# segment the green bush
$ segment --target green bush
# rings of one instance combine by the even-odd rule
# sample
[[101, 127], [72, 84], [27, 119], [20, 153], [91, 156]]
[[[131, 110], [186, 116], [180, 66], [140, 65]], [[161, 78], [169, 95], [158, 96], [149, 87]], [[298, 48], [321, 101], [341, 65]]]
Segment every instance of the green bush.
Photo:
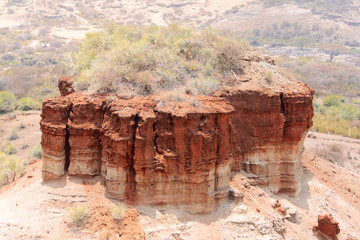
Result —
[[340, 106], [343, 101], [341, 97], [340, 96], [330, 95], [326, 97], [323, 101], [323, 105], [326, 107], [336, 106]]
[[0, 113], [4, 113], [14, 111], [16, 107], [16, 100], [15, 96], [11, 93], [7, 91], [0, 91]]
[[1, 185], [11, 180], [14, 181], [16, 176], [16, 173], [24, 169], [25, 164], [21, 160], [17, 158], [13, 155], [9, 155], [2, 152], [0, 152], [0, 185]]
[[33, 99], [34, 98], [28, 97], [24, 97], [26, 98], [22, 98], [17, 101], [17, 107], [18, 109], [23, 111], [34, 110], [39, 110], [41, 106], [41, 104]]
[[138, 94], [142, 95], [149, 94], [164, 90], [175, 90], [184, 86], [190, 88], [196, 85], [200, 93], [209, 95], [220, 86], [221, 81], [226, 75], [242, 74], [242, 62], [241, 58], [248, 47], [244, 42], [231, 35], [220, 34], [210, 29], [197, 30], [176, 25], [170, 25], [166, 27], [152, 26], [139, 27], [131, 26], [123, 26], [112, 24], [104, 32], [89, 33], [81, 45], [80, 51], [74, 54], [77, 75], [74, 80], [77, 90], [88, 90], [98, 93], [114, 93], [119, 95], [132, 93], [134, 95]]
[[7, 154], [9, 155], [14, 154], [15, 154], [17, 150], [16, 150], [15, 146], [8, 141], [5, 141], [4, 145], [3, 143], [2, 151]]
[[347, 101], [339, 96], [329, 95], [323, 101], [321, 106], [314, 101], [314, 106], [315, 114], [313, 119], [314, 127], [313, 127], [316, 131], [324, 133], [331, 133], [350, 137], [355, 138], [360, 138], [360, 108], [351, 101]]

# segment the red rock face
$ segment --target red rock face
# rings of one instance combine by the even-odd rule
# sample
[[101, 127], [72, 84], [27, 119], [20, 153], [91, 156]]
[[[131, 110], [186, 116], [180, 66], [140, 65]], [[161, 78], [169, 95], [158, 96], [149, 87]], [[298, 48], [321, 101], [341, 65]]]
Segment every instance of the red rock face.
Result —
[[339, 223], [334, 220], [331, 214], [329, 215], [319, 215], [318, 218], [318, 226], [315, 228], [319, 231], [325, 234], [335, 240], [336, 238], [337, 240], [337, 234], [341, 233], [340, 232], [340, 229], [338, 225]]
[[278, 93], [271, 91], [264, 91], [243, 88], [243, 89], [221, 95], [225, 98], [234, 106], [235, 110], [230, 117], [230, 134], [231, 156], [232, 160], [231, 167], [232, 171], [244, 170], [248, 173], [248, 177], [254, 180], [254, 184], [266, 185], [275, 193], [280, 191], [296, 193], [298, 189], [298, 182], [300, 171], [300, 155], [303, 149], [303, 142], [307, 132], [312, 124], [313, 109], [312, 102], [313, 90], [305, 86], [301, 93]]
[[43, 133], [42, 144], [44, 150], [43, 167], [43, 180], [60, 178], [67, 170], [69, 175], [101, 175], [109, 196], [124, 200], [130, 203], [149, 204], [161, 204], [165, 203], [186, 204], [194, 212], [210, 212], [220, 201], [228, 197], [230, 172], [244, 170], [255, 184], [265, 185], [275, 192], [282, 191], [296, 193], [299, 179], [300, 155], [302, 151], [303, 139], [312, 122], [312, 90], [303, 85], [302, 91], [296, 93], [290, 92], [278, 93], [270, 90], [248, 89], [244, 88], [223, 93], [216, 97], [197, 96], [196, 107], [189, 100], [182, 103], [170, 102], [162, 106], [157, 104], [151, 96], [126, 100], [97, 95], [78, 93], [46, 100], [43, 104], [41, 127]]
[[42, 172], [43, 180], [57, 179], [65, 174], [66, 156], [66, 141], [67, 125], [69, 113], [69, 104], [68, 100], [61, 97], [50, 99], [44, 101], [42, 109], [40, 126], [42, 133], [42, 140], [41, 142], [43, 150], [42, 158], [43, 160]]

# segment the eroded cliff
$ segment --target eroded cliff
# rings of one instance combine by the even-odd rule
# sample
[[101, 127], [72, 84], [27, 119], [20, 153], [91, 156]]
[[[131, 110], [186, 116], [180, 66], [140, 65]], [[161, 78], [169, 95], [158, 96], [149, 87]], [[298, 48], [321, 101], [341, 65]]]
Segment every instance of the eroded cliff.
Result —
[[201, 212], [211, 211], [221, 200], [228, 198], [231, 172], [244, 171], [253, 183], [266, 186], [276, 193], [280, 191], [294, 193], [298, 191], [300, 160], [304, 137], [311, 126], [313, 113], [312, 102], [313, 91], [305, 85], [297, 82], [284, 85], [277, 89], [256, 86], [250, 82], [245, 81], [238, 85], [222, 89], [216, 93], [214, 97], [201, 96], [195, 97], [189, 95], [184, 102], [159, 102], [155, 96], [138, 97], [130, 99], [123, 99], [100, 95], [92, 95], [85, 93], [72, 93], [71, 88], [66, 95], [44, 101], [41, 122], [43, 154], [43, 179], [47, 180], [60, 178], [66, 173], [79, 176], [94, 175], [101, 175], [109, 195], [130, 203], [145, 204], [160, 204], [167, 203], [190, 205], [190, 210]]

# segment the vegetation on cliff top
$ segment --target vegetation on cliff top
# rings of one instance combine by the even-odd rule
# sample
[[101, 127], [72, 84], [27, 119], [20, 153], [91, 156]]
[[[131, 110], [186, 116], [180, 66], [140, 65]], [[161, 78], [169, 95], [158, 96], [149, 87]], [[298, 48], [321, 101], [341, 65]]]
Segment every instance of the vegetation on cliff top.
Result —
[[121, 95], [145, 95], [164, 90], [172, 90], [185, 86], [193, 92], [206, 95], [210, 94], [219, 86], [221, 79], [230, 74], [238, 74], [242, 73], [241, 58], [243, 52], [249, 48], [243, 41], [229, 34], [222, 34], [208, 28], [202, 30], [174, 25], [164, 27], [156, 26], [135, 27], [112, 24], [106, 30], [101, 32], [89, 33], [81, 45], [79, 51], [74, 56], [76, 67], [75, 86], [81, 90], [88, 90], [94, 93], [115, 93]]

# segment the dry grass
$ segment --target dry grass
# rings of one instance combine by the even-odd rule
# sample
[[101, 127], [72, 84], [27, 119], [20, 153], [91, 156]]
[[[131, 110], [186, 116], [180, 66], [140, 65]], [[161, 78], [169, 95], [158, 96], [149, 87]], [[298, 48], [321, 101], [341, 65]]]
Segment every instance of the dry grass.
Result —
[[90, 215], [90, 211], [88, 207], [81, 205], [74, 205], [76, 206], [68, 207], [67, 209], [68, 215], [72, 222], [77, 225], [81, 225], [88, 219]]
[[229, 34], [220, 33], [210, 29], [199, 30], [175, 25], [170, 25], [166, 27], [152, 26], [141, 27], [116, 25], [112, 24], [104, 32], [90, 33], [83, 42], [78, 53], [74, 54], [74, 59], [77, 64], [76, 70], [75, 85], [78, 90], [88, 90], [94, 93], [111, 93], [119, 95], [142, 95], [151, 94], [161, 91], [176, 91], [184, 87], [191, 90], [193, 94], [211, 95], [215, 90], [221, 86], [221, 81], [225, 76], [235, 74], [239, 75], [243, 72], [242, 57], [245, 51], [249, 50], [249, 46], [241, 40]]
[[121, 220], [125, 214], [126, 208], [126, 206], [122, 205], [117, 205], [119, 206], [114, 206], [111, 210], [113, 218], [117, 220]]
[[330, 144], [332, 145], [327, 145], [324, 147], [315, 149], [315, 154], [320, 157], [331, 162], [340, 166], [344, 166], [345, 157], [343, 152], [340, 146], [336, 144]]

